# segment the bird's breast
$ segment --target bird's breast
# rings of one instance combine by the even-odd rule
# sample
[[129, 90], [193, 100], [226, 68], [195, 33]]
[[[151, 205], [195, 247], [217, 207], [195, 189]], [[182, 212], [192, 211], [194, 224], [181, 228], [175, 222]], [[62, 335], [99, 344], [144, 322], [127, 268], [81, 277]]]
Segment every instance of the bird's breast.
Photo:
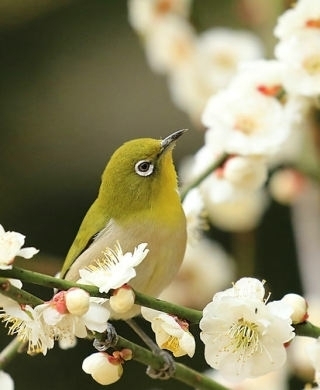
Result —
[[113, 220], [109, 221], [108, 225], [99, 233], [89, 248], [84, 251], [75, 261], [68, 272], [67, 279], [75, 281], [79, 279], [79, 269], [86, 267], [97, 259], [102, 257], [102, 253], [108, 248], [113, 249], [118, 241], [123, 251], [124, 252], [133, 252], [135, 248], [141, 243], [147, 243], [149, 252], [145, 259], [136, 269], [137, 275], [130, 283], [133, 287], [139, 291], [150, 295], [157, 296], [171, 281], [176, 274], [180, 266], [184, 256], [186, 241], [186, 231], [184, 214], [173, 223], [167, 224], [158, 221], [151, 221], [142, 219], [134, 223], [120, 224]]

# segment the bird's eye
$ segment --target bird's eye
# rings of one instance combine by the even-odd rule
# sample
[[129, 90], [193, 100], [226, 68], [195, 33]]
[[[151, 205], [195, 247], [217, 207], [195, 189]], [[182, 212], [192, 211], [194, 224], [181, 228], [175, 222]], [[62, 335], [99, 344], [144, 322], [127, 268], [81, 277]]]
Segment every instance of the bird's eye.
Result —
[[135, 171], [138, 175], [143, 176], [148, 176], [152, 174], [154, 169], [154, 166], [150, 161], [146, 160], [141, 160], [135, 164]]

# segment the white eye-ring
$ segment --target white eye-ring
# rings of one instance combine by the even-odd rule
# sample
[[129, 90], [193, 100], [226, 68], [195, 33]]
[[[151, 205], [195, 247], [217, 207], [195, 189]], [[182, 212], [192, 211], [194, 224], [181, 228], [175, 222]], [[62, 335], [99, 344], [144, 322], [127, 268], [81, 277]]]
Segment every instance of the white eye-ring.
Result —
[[146, 160], [141, 160], [135, 164], [135, 171], [138, 175], [143, 176], [148, 176], [152, 174], [154, 169], [154, 166], [150, 161]]

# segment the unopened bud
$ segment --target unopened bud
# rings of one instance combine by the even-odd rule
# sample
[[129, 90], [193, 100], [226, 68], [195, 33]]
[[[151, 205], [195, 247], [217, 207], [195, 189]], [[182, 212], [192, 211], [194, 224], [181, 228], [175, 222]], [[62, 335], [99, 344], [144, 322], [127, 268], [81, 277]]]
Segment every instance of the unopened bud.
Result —
[[300, 195], [306, 184], [306, 180], [304, 176], [300, 173], [292, 169], [284, 169], [276, 172], [272, 174], [269, 184], [269, 189], [271, 194], [276, 201], [282, 204], [288, 205], [294, 202], [298, 197]]
[[291, 306], [291, 307], [293, 311], [291, 315], [291, 317], [293, 324], [296, 324], [301, 323], [306, 321], [308, 317], [308, 305], [305, 299], [301, 296], [297, 294], [291, 293], [284, 295], [284, 297], [280, 300]]
[[88, 311], [89, 307], [89, 297], [90, 297], [89, 293], [88, 293], [82, 289], [78, 288], [72, 288], [66, 292], [65, 298], [66, 306], [69, 312], [70, 313], [74, 315], [81, 316], [85, 314]]
[[108, 385], [114, 383], [119, 380], [123, 372], [123, 368], [121, 362], [113, 356], [103, 352], [97, 352], [99, 353], [94, 353], [83, 360], [82, 369], [88, 374], [90, 374], [95, 381], [102, 385]]
[[134, 304], [135, 299], [135, 295], [133, 291], [129, 286], [126, 285], [116, 290], [115, 290], [114, 294], [110, 297], [110, 306], [116, 313], [120, 313], [121, 314], [126, 312], [130, 310]]

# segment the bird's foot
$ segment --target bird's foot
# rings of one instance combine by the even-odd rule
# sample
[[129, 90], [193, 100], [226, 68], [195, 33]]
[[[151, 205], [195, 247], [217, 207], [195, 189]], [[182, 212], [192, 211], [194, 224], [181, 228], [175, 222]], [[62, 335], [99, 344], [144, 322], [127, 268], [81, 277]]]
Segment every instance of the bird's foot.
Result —
[[150, 366], [148, 366], [147, 371], [146, 370], [147, 375], [153, 379], [158, 379], [165, 380], [169, 379], [174, 375], [176, 367], [175, 366], [175, 362], [171, 354], [168, 352], [161, 349], [156, 350], [158, 351], [153, 351], [154, 354], [161, 357], [163, 361], [163, 365], [160, 369], [156, 369]]
[[106, 351], [106, 350], [115, 346], [118, 340], [118, 335], [113, 325], [109, 323], [105, 332], [105, 338], [104, 340], [98, 339], [94, 339], [93, 346], [100, 352]]

